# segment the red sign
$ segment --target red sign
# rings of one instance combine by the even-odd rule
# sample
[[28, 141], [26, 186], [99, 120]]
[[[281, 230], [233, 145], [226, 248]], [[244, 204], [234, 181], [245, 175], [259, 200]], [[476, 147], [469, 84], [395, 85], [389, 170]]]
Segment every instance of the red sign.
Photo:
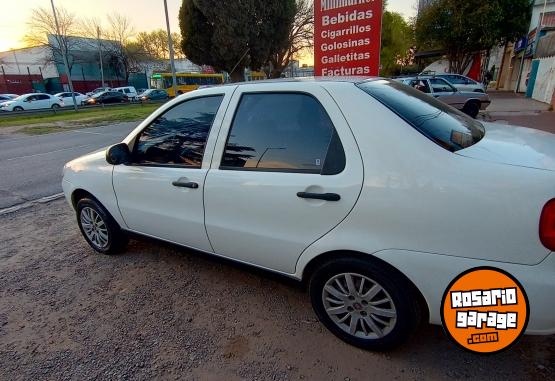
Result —
[[381, 25], [383, 6], [382, 0], [314, 0], [315, 14], [315, 76], [375, 76], [379, 75], [381, 35]]

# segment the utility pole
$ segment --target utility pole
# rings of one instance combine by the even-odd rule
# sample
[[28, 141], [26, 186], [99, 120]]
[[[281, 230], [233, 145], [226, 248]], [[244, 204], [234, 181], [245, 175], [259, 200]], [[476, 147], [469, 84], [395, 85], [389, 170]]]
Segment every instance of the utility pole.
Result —
[[174, 58], [174, 54], [173, 43], [171, 35], [169, 19], [168, 13], [167, 0], [164, 0], [164, 3], [166, 22], [168, 38], [168, 41], [170, 57], [170, 62], [172, 74], [172, 81], [173, 85], [174, 97], [177, 97], [177, 83], [175, 65]]
[[51, 0], [52, 9], [55, 22], [57, 37], [59, 46], [62, 53], [65, 69], [68, 80], [70, 91], [72, 95], [74, 109], [77, 113], [78, 110], [75, 95], [71, 78], [71, 72], [70, 74], [65, 48], [62, 43], [57, 15], [54, 3], [54, 0]]
[[99, 59], [100, 63], [101, 79], [101, 87], [105, 87], [104, 73], [103, 68], [103, 61], [101, 44], [100, 35], [100, 28], [101, 27], [97, 26], [97, 39], [98, 43]]

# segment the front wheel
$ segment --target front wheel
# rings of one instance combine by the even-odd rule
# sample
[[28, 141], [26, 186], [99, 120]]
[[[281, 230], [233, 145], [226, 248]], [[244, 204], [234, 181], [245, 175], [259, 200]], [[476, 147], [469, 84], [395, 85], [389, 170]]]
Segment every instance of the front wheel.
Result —
[[473, 118], [475, 118], [478, 116], [480, 109], [481, 106], [479, 102], [471, 101], [467, 103], [466, 103], [462, 111], [466, 114]]
[[21, 108], [23, 107], [17, 106], [13, 108], [13, 111], [22, 111], [25, 109]]
[[110, 255], [123, 251], [127, 243], [128, 239], [126, 235], [104, 207], [94, 199], [84, 198], [79, 201], [77, 205], [77, 218], [79, 227], [83, 236], [89, 245], [96, 251], [100, 253]]
[[405, 341], [419, 323], [419, 313], [418, 304], [410, 284], [397, 272], [375, 262], [352, 258], [345, 258], [327, 262], [315, 271], [310, 281], [309, 291], [313, 307], [320, 321], [334, 334], [347, 343], [365, 349], [380, 351], [392, 349]]

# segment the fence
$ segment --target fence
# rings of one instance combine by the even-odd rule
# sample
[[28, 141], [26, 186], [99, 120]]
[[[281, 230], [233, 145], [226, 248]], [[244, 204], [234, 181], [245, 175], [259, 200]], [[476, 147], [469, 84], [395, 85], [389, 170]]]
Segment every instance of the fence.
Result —
[[532, 97], [534, 99], [542, 102], [551, 104], [553, 97], [555, 89], [555, 56], [550, 57], [537, 59], [540, 61], [534, 86]]

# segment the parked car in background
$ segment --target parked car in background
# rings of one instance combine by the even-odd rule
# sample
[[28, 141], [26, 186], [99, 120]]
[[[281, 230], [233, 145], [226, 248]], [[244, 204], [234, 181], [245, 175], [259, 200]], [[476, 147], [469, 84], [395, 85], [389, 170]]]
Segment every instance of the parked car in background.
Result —
[[88, 99], [84, 101], [84, 105], [106, 104], [121, 103], [125, 103], [129, 102], [128, 97], [122, 93], [117, 91], [108, 91], [106, 92], [102, 92], [94, 95]]
[[437, 78], [441, 78], [446, 80], [456, 88], [460, 91], [467, 92], [471, 92], [486, 93], [486, 88], [483, 83], [480, 83], [468, 77], [462, 75], [456, 74], [445, 74], [441, 73], [434, 76]]
[[471, 117], [476, 118], [481, 110], [485, 110], [490, 105], [491, 101], [488, 95], [484, 93], [474, 92], [465, 92], [457, 90], [454, 86], [444, 79], [436, 76], [418, 76], [416, 77], [408, 77], [397, 79], [396, 80], [432, 96], [451, 106], [455, 107]]
[[[73, 106], [73, 98], [71, 92], [65, 92], [61, 93], [55, 94], [55, 96], [60, 98], [64, 101], [64, 105], [67, 106]], [[85, 101], [89, 98], [88, 96], [81, 93], [75, 92], [74, 92], [76, 104], [78, 105], [82, 105], [84, 101]]]
[[129, 233], [147, 236], [259, 267], [306, 282], [315, 314], [328, 329], [344, 341], [363, 348], [381, 350], [392, 348], [406, 340], [422, 318], [441, 325], [442, 296], [456, 276], [475, 267], [493, 266], [511, 273], [523, 284], [529, 299], [528, 334], [555, 334], [555, 201], [555, 135], [540, 131], [479, 122], [421, 92], [390, 79], [335, 79], [261, 81], [195, 90], [172, 100], [154, 112], [119, 144], [76, 159], [64, 167], [62, 186], [85, 241], [98, 253], [111, 254], [124, 250]]
[[3, 102], [0, 106], [1, 111], [22, 111], [26, 110], [49, 109], [57, 109], [64, 106], [64, 103], [62, 99], [45, 93], [32, 93], [22, 95], [10, 101]]
[[108, 91], [112, 90], [111, 89], [110, 87], [99, 87], [90, 92], [86, 93], [87, 96], [92, 97], [93, 95]]
[[130, 101], [134, 100], [138, 100], [138, 94], [134, 86], [126, 86], [124, 87], [113, 88], [111, 91], [117, 91], [124, 94], [128, 97]]
[[4, 102], [12, 100], [18, 97], [18, 95], [16, 94], [0, 94], [0, 104]]
[[139, 99], [142, 101], [155, 100], [165, 100], [169, 99], [169, 94], [164, 90], [153, 89], [149, 89], [139, 95]]

